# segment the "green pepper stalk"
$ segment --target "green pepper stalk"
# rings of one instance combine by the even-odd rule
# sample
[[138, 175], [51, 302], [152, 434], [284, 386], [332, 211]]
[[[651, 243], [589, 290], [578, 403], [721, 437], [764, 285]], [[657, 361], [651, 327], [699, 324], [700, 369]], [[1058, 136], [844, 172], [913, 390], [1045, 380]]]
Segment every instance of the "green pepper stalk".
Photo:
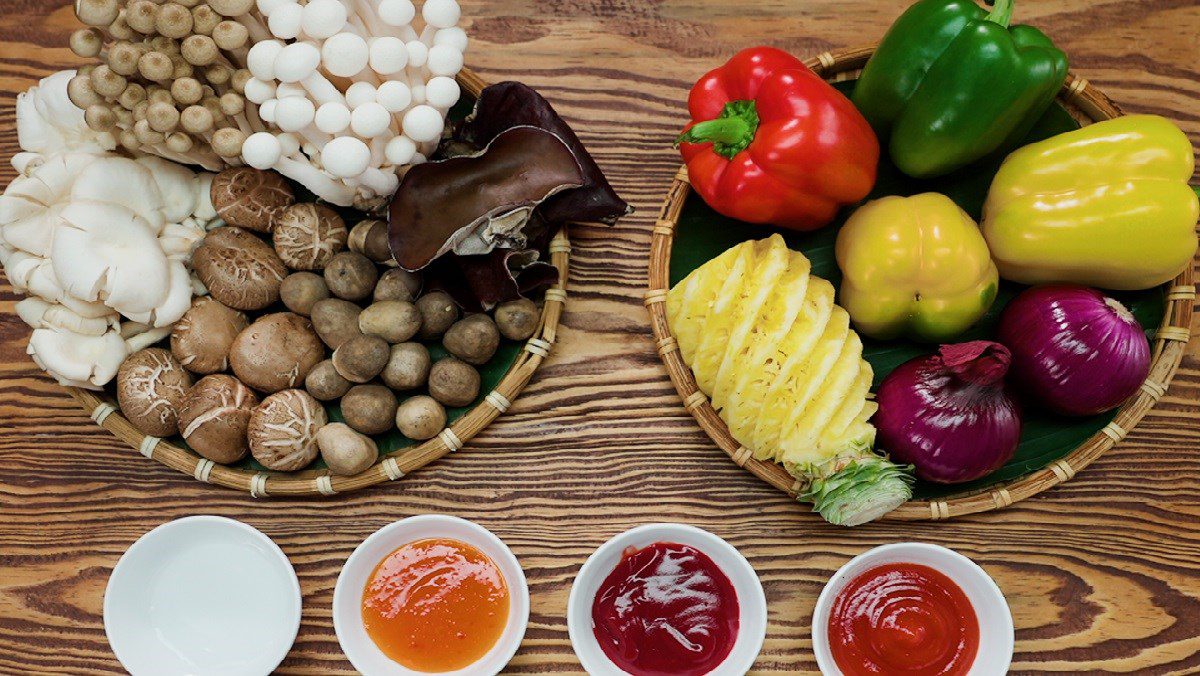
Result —
[[718, 118], [698, 123], [677, 138], [675, 146], [684, 143], [712, 143], [714, 152], [730, 160], [752, 143], [759, 125], [759, 118], [754, 100], [737, 100], [726, 103]]

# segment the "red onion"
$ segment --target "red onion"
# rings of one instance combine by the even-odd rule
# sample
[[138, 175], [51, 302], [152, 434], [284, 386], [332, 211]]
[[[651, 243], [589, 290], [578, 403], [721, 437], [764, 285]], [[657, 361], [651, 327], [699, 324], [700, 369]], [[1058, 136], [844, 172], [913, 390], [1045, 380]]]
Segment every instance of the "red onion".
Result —
[[1009, 350], [1001, 344], [988, 341], [972, 342], [941, 346], [937, 354], [913, 359], [897, 367], [881, 383], [876, 398], [880, 408], [874, 417], [879, 447], [889, 452], [894, 461], [914, 464], [916, 475], [924, 480], [940, 483], [958, 483], [974, 480], [999, 468], [1011, 458], [1019, 442], [1021, 423], [1018, 406], [1003, 380], [1011, 362]]
[[1011, 301], [1002, 314], [998, 331], [999, 338], [1012, 352], [1014, 381], [1029, 398], [1060, 414], [1079, 416], [1093, 415], [1116, 407], [1136, 392], [1148, 375], [1150, 366], [1150, 347], [1144, 332], [1131, 313], [1117, 301], [1091, 288], [1068, 285], [1047, 285], [1028, 289]]

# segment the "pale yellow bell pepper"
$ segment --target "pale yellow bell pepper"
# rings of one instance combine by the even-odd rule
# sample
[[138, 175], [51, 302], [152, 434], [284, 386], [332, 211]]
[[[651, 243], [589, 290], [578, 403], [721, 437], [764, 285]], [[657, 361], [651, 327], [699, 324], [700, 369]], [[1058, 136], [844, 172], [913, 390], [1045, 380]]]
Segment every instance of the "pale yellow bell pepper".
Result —
[[983, 232], [1002, 278], [1027, 284], [1064, 282], [1118, 290], [1146, 289], [1169, 281], [1190, 264], [1197, 248], [1196, 224], [1200, 211], [1200, 201], [1188, 183], [1196, 166], [1193, 149], [1186, 135], [1166, 118], [1135, 114], [1097, 123], [1016, 150], [1006, 158], [993, 181], [984, 209]]
[[984, 315], [996, 297], [999, 276], [975, 221], [949, 198], [936, 192], [906, 197], [886, 197], [867, 203], [854, 212], [838, 234], [835, 257], [844, 276], [840, 289], [840, 303], [849, 313], [858, 331], [877, 339], [891, 339], [903, 335], [926, 342], [944, 342], [954, 339]]

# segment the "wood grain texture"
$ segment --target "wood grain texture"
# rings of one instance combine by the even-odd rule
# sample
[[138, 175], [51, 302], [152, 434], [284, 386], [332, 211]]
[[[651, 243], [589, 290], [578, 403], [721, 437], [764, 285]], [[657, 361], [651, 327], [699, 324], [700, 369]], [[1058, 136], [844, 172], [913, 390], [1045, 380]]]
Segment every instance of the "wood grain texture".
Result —
[[[23, 353], [29, 331], [12, 312], [12, 288], [0, 286], [0, 673], [109, 673], [120, 669], [104, 640], [101, 611], [104, 585], [117, 557], [141, 534], [165, 520], [204, 512], [242, 519], [275, 538], [296, 565], [305, 599], [301, 634], [281, 673], [348, 672], [329, 621], [332, 590], [340, 565], [363, 537], [391, 520], [419, 513], [446, 512], [476, 520], [508, 540], [527, 571], [532, 595], [531, 625], [510, 673], [579, 673], [563, 621], [571, 580], [586, 556], [605, 539], [631, 526], [654, 521], [683, 521], [714, 531], [742, 549], [763, 578], [771, 613], [769, 635], [755, 673], [813, 672], [809, 625], [815, 598], [832, 570], [869, 546], [916, 539], [951, 546], [982, 563], [1007, 594], [1018, 627], [1014, 673], [1065, 672], [1179, 674], [1200, 672], [1200, 345], [1194, 341], [1169, 392], [1128, 439], [1066, 484], [1004, 511], [941, 523], [879, 524], [848, 531], [829, 526], [734, 464], [708, 440], [683, 409], [656, 355], [642, 299], [652, 219], [679, 161], [669, 142], [684, 120], [683, 100], [691, 81], [741, 47], [767, 42], [804, 56], [875, 41], [906, 3], [878, 0], [768, 0], [746, 4], [703, 0], [465, 0], [464, 15], [473, 19], [470, 65], [491, 81], [516, 77], [540, 89], [572, 123], [617, 187], [640, 211], [613, 229], [574, 227], [570, 297], [556, 350], [509, 413], [454, 455], [394, 484], [325, 500], [253, 500], [245, 495], [205, 485], [146, 460], [94, 425]], [[1129, 111], [1168, 114], [1200, 144], [1200, 5], [1193, 0], [1028, 0], [1017, 5], [1020, 20], [1037, 22], [1071, 54], [1072, 66]], [[4, 0], [0, 30], [0, 156], [14, 152], [12, 97], [41, 75], [74, 63], [64, 43], [75, 23], [66, 0]]]

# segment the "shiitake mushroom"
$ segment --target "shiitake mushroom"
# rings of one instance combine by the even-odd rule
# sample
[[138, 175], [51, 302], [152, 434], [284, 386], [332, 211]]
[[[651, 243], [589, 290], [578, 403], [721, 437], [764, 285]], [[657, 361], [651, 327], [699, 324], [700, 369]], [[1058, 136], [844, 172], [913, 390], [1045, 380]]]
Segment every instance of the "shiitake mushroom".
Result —
[[228, 307], [211, 297], [201, 296], [193, 299], [191, 306], [172, 328], [170, 336], [170, 348], [173, 355], [189, 371], [204, 375], [224, 371], [228, 366], [228, 355], [230, 347], [236, 338], [249, 324], [247, 317], [244, 313]]
[[409, 398], [398, 407], [396, 414], [396, 424], [401, 433], [410, 439], [419, 440], [426, 440], [435, 436], [445, 427], [447, 420], [447, 414], [445, 408], [432, 397], [422, 395]]
[[325, 348], [309, 320], [289, 311], [265, 315], [257, 320], [239, 334], [230, 347], [230, 365], [235, 375], [244, 383], [258, 390], [270, 393], [294, 387], [304, 381], [310, 370], [325, 357]]
[[473, 314], [453, 324], [446, 332], [443, 338], [443, 345], [449, 353], [470, 364], [478, 366], [487, 363], [496, 352], [499, 345], [500, 335], [495, 323], [487, 314]]
[[177, 431], [178, 411], [192, 383], [190, 375], [168, 350], [153, 347], [140, 350], [127, 357], [119, 367], [116, 378], [118, 402], [122, 413], [137, 429], [147, 435], [161, 437], [170, 436]]
[[316, 434], [328, 421], [324, 406], [306, 392], [296, 389], [288, 389], [269, 395], [253, 410], [249, 422], [247, 434], [249, 447], [254, 459], [267, 468], [279, 471], [292, 471], [301, 469], [311, 463], [318, 454]]
[[460, 407], [469, 405], [477, 398], [481, 385], [481, 376], [474, 367], [454, 357], [446, 357], [433, 364], [430, 371], [428, 382], [429, 395], [448, 407]]
[[341, 400], [341, 411], [346, 424], [358, 432], [369, 435], [380, 434], [394, 428], [397, 405], [396, 395], [386, 386], [373, 384], [363, 384], [353, 386]]
[[426, 294], [417, 300], [416, 305], [422, 316], [422, 323], [418, 336], [422, 339], [427, 340], [441, 337], [459, 318], [459, 310], [457, 305], [447, 293], [440, 291], [436, 291]]
[[536, 330], [539, 320], [539, 311], [537, 305], [531, 300], [523, 298], [502, 303], [496, 307], [494, 320], [501, 335], [510, 340], [525, 340], [531, 337]]
[[252, 391], [236, 378], [222, 374], [207, 375], [196, 383], [184, 398], [178, 413], [178, 431], [190, 448], [206, 459], [225, 464], [235, 462], [245, 456], [248, 450], [247, 430], [252, 411], [258, 404], [258, 399]]

